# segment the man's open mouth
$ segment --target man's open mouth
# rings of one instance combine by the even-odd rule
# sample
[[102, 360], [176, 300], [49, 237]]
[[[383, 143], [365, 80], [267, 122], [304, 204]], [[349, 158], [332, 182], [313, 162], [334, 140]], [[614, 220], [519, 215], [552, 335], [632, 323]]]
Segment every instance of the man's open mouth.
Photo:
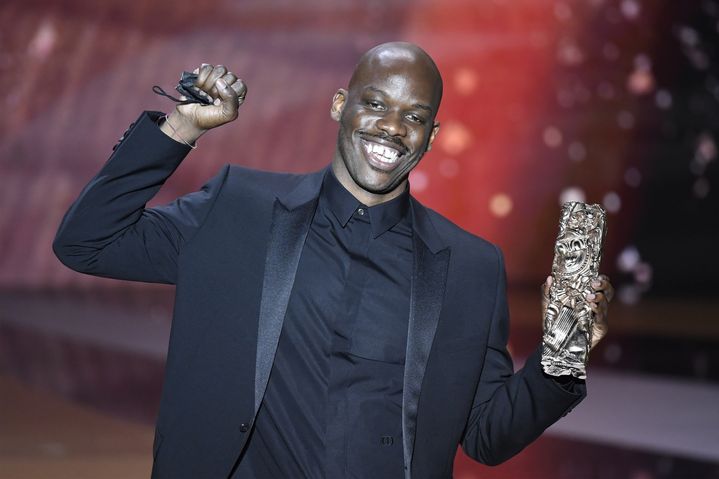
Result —
[[363, 138], [361, 142], [366, 154], [368, 161], [372, 167], [385, 171], [390, 171], [396, 168], [399, 164], [399, 159], [405, 153], [398, 147], [394, 147], [382, 142], [382, 143]]

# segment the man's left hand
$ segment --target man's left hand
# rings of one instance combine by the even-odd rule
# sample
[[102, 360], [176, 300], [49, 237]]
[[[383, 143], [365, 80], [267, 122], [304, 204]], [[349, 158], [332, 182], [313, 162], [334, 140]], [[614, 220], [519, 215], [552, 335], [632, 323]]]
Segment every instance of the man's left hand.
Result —
[[[594, 293], [588, 293], [586, 297], [588, 303], [594, 314], [594, 318], [592, 334], [592, 342], [590, 350], [596, 346], [606, 334], [608, 330], [607, 313], [608, 315], [608, 305], [614, 296], [614, 289], [606, 275], [599, 275], [590, 283]], [[553, 278], [550, 275], [542, 286], [542, 318], [546, 317], [546, 313], [549, 299], [549, 292]]]

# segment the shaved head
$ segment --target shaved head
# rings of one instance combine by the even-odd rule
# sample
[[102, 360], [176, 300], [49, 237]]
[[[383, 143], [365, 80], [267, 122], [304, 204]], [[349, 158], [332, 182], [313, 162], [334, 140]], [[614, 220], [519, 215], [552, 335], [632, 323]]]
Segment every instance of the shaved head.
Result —
[[442, 94], [442, 80], [436, 64], [426, 52], [416, 45], [404, 42], [393, 42], [379, 45], [369, 50], [361, 57], [350, 78], [347, 90], [340, 88], [333, 97], [331, 115], [340, 125], [337, 145], [332, 165], [333, 170], [340, 183], [361, 202], [369, 206], [387, 201], [399, 195], [406, 189], [408, 175], [430, 148], [439, 129], [439, 123], [435, 121]]
[[436, 102], [433, 109], [435, 115], [441, 100], [443, 89], [443, 81], [438, 68], [432, 58], [422, 48], [415, 44], [407, 42], [388, 42], [376, 46], [367, 51], [359, 60], [350, 79], [348, 88], [351, 95], [358, 85], [363, 85], [366, 80], [367, 73], [375, 71], [383, 66], [387, 66], [393, 63], [407, 63], [415, 66], [417, 74], [424, 75], [426, 79], [434, 83]]

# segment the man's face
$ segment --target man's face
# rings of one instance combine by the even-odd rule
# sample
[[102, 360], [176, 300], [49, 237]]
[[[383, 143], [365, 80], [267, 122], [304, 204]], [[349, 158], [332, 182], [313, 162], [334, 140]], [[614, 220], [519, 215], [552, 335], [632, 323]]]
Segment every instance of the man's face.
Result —
[[348, 91], [339, 90], [333, 100], [332, 117], [340, 123], [337, 148], [333, 166], [347, 172], [355, 185], [365, 192], [385, 196], [402, 187], [410, 171], [418, 164], [437, 132], [439, 125], [434, 122], [441, 92], [437, 75], [422, 61], [409, 61], [405, 58], [379, 58], [359, 66]]

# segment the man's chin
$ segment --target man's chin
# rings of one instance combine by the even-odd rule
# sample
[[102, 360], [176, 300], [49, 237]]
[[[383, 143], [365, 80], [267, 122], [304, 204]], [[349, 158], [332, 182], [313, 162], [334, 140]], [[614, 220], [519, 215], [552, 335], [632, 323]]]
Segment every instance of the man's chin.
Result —
[[402, 180], [396, 178], [380, 179], [373, 180], [361, 179], [358, 181], [356, 178], [355, 182], [360, 188], [367, 192], [377, 195], [385, 195], [393, 192], [402, 184]]

